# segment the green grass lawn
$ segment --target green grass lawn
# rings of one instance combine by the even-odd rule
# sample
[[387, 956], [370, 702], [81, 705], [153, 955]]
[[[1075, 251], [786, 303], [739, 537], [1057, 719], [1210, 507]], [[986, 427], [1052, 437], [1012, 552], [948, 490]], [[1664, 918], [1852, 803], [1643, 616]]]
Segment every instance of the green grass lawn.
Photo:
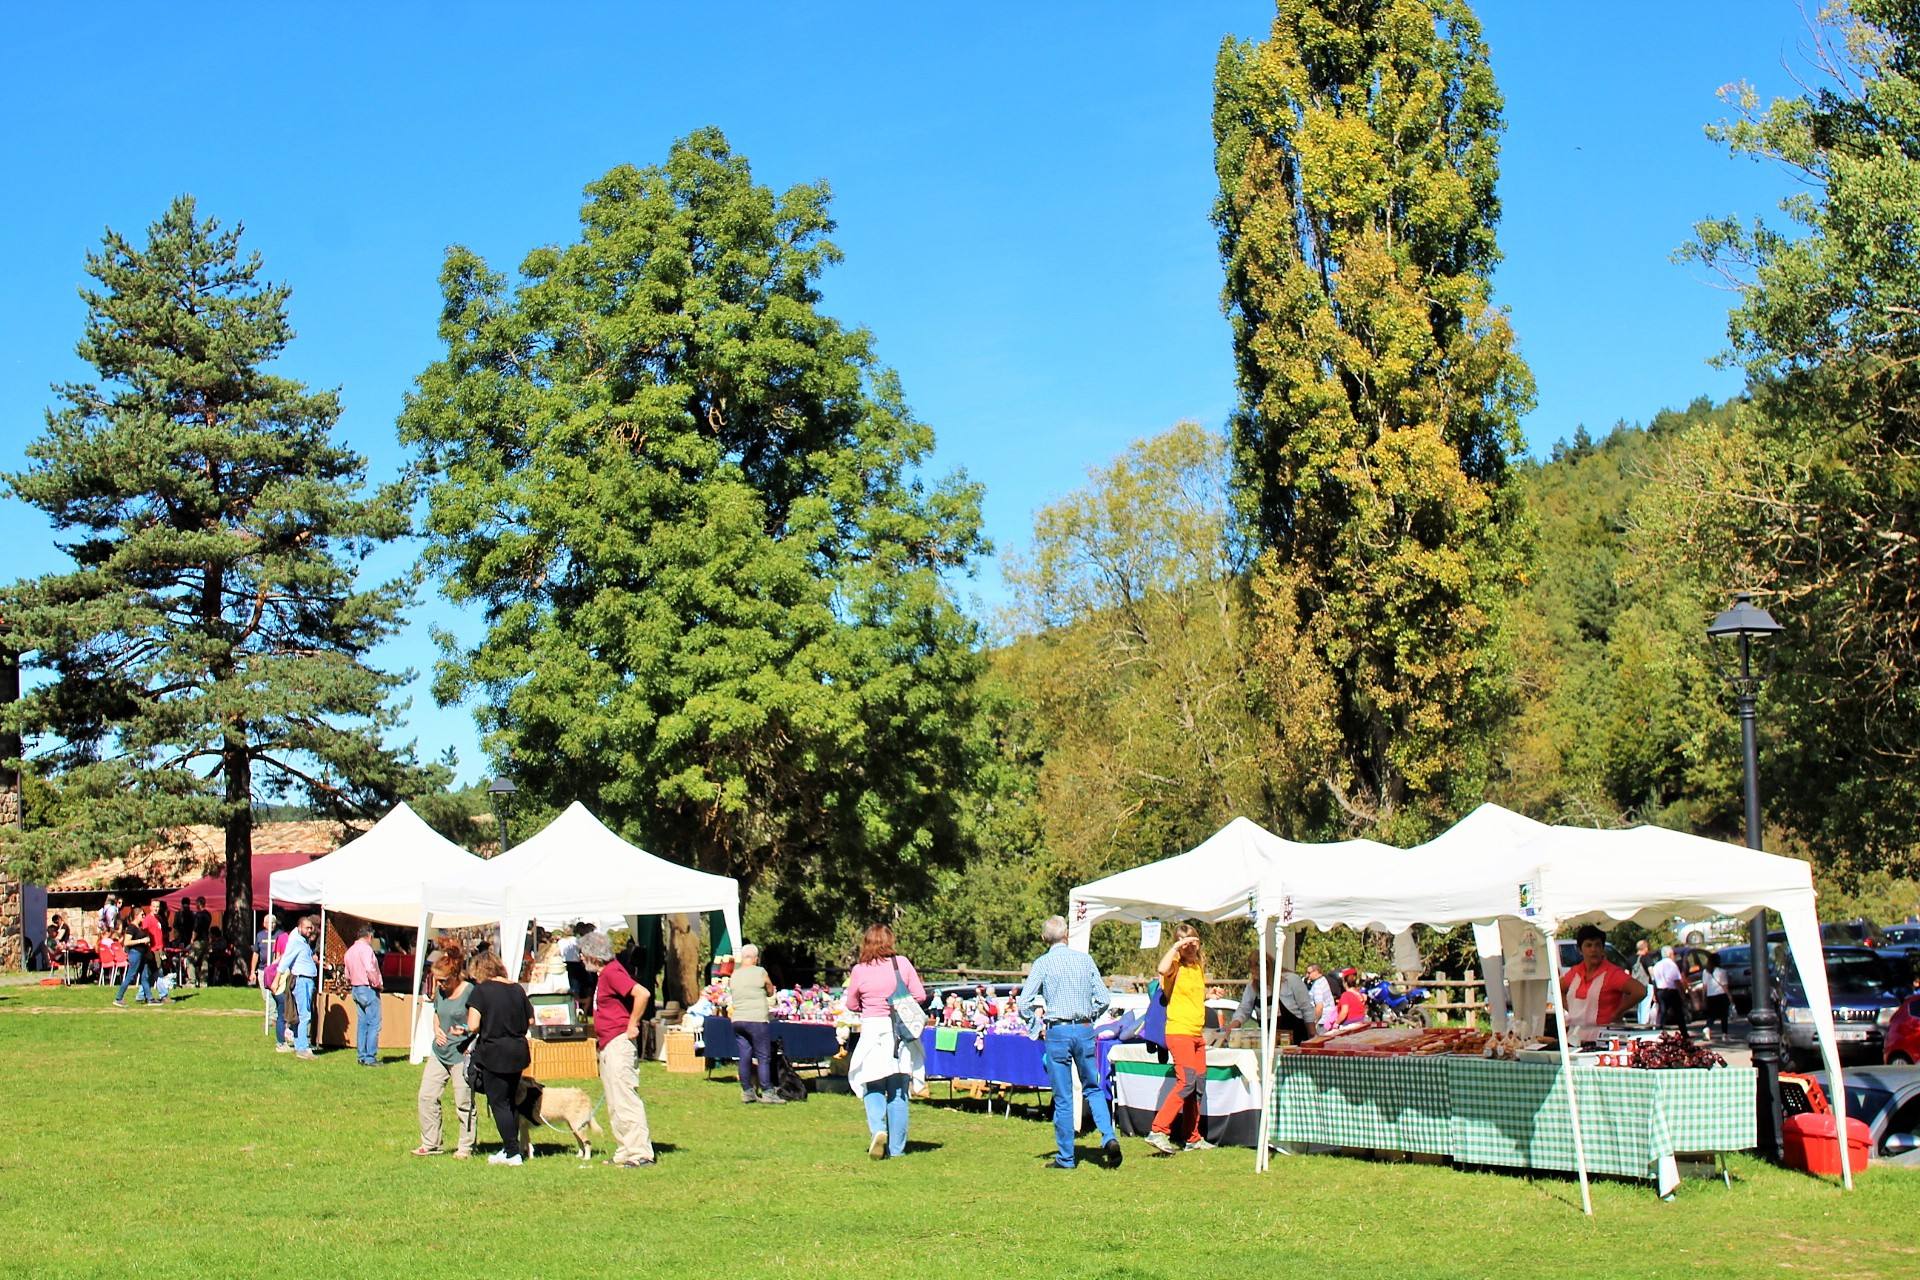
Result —
[[785, 1108], [743, 1108], [732, 1078], [671, 1075], [648, 1063], [641, 1080], [661, 1161], [639, 1172], [582, 1164], [551, 1133], [539, 1159], [520, 1169], [414, 1157], [416, 1068], [360, 1069], [346, 1051], [306, 1064], [269, 1051], [251, 991], [209, 991], [165, 1008], [112, 1010], [106, 990], [0, 986], [0, 1242], [0, 1275], [231, 1276], [274, 1272], [424, 1277], [680, 1274], [705, 1276], [1130, 1277], [1300, 1274], [1425, 1276], [1748, 1276], [1783, 1272], [1913, 1276], [1920, 1268], [1914, 1235], [1920, 1176], [1869, 1169], [1854, 1191], [1736, 1157], [1733, 1186], [1691, 1180], [1666, 1204], [1644, 1184], [1597, 1182], [1594, 1219], [1582, 1218], [1575, 1182], [1328, 1157], [1283, 1158], [1256, 1177], [1251, 1152], [1228, 1149], [1154, 1160], [1132, 1139], [1124, 1168], [1048, 1172], [1051, 1126], [943, 1103], [913, 1107], [913, 1150], [902, 1161], [870, 1162], [859, 1104], [828, 1094]]

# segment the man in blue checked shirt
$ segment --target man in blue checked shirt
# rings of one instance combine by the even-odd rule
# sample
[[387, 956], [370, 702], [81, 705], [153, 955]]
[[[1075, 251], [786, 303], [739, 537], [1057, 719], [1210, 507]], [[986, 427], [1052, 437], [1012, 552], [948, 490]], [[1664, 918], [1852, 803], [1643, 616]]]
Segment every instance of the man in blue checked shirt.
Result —
[[1052, 916], [1043, 923], [1042, 934], [1049, 950], [1035, 960], [1018, 996], [1018, 1012], [1030, 1019], [1037, 1005], [1042, 1009], [1046, 1030], [1045, 1058], [1053, 1096], [1053, 1112], [1058, 1154], [1048, 1167], [1058, 1169], [1075, 1168], [1072, 1073], [1077, 1068], [1086, 1103], [1103, 1140], [1103, 1152], [1108, 1168], [1119, 1168], [1123, 1153], [1114, 1128], [1108, 1099], [1098, 1071], [1093, 1024], [1109, 1007], [1112, 999], [1091, 956], [1067, 946], [1068, 926], [1063, 916]]

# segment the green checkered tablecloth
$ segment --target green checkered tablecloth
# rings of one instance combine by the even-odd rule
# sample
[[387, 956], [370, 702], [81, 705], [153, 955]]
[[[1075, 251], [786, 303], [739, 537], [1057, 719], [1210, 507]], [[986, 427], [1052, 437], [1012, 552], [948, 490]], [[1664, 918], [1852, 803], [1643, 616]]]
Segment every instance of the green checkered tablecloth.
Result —
[[[1563, 1170], [1576, 1167], [1564, 1079], [1558, 1064], [1453, 1057], [1372, 1059], [1283, 1054], [1275, 1069], [1272, 1142], [1305, 1143], [1445, 1154], [1458, 1163]], [[1679, 1152], [1739, 1150], [1756, 1145], [1756, 1077], [1750, 1068], [1652, 1071], [1575, 1067], [1588, 1169], [1597, 1173], [1652, 1179], [1662, 1159]]]
[[1444, 1061], [1439, 1057], [1360, 1058], [1287, 1053], [1278, 1059], [1270, 1136], [1277, 1143], [1309, 1143], [1442, 1154], [1449, 1151], [1448, 1090]]

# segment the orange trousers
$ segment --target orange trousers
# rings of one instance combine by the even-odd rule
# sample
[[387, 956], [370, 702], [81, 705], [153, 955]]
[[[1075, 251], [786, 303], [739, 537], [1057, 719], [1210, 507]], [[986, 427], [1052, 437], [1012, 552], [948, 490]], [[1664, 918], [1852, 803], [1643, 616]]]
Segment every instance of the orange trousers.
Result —
[[1181, 1122], [1182, 1143], [1200, 1135], [1201, 1102], [1206, 1072], [1206, 1046], [1202, 1035], [1167, 1035], [1167, 1046], [1174, 1069], [1174, 1086], [1157, 1111], [1152, 1126], [1154, 1131], [1171, 1135], [1177, 1119]]

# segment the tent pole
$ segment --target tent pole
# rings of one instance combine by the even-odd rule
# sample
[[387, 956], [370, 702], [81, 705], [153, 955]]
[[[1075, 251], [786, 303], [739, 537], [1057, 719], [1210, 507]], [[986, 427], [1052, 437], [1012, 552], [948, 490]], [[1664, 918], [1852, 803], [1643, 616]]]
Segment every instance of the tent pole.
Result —
[[323, 1013], [324, 999], [325, 954], [327, 937], [326, 926], [326, 910], [324, 902], [320, 906], [316, 988], [310, 1012], [312, 1020], [310, 1031], [310, 1043], [317, 1048], [321, 1043], [321, 1033], [324, 1023]]
[[1575, 1147], [1576, 1163], [1584, 1213], [1589, 1216], [1593, 1214], [1577, 1098], [1577, 1093], [1568, 1040], [1556, 934], [1549, 931], [1546, 935], [1546, 947], [1550, 970], [1550, 994], [1554, 1010], [1563, 1077], [1566, 1081], [1569, 1111]]
[[1268, 1029], [1274, 1021], [1269, 1002], [1269, 986], [1268, 977], [1268, 946], [1270, 927], [1270, 916], [1257, 922], [1258, 950], [1259, 995], [1263, 1016], [1261, 1031], [1261, 1086], [1262, 1090], [1261, 1127], [1256, 1144], [1256, 1172], [1264, 1171], [1267, 1163], [1267, 1128], [1271, 1089], [1270, 1081], [1271, 1069], [1267, 1046], [1272, 1042]]
[[419, 1038], [418, 1034], [421, 1006], [421, 996], [429, 916], [429, 911], [423, 903], [416, 937], [415, 960], [411, 997], [412, 1011], [410, 1016], [409, 1061], [415, 1061], [415, 1047]]

